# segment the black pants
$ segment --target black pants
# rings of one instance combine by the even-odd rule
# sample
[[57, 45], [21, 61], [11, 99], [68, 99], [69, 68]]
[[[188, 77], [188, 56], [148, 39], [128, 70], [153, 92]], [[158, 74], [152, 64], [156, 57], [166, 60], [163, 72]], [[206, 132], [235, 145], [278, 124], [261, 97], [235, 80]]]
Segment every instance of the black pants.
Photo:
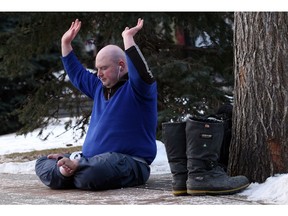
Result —
[[53, 189], [63, 189], [76, 188], [86, 190], [104, 190], [135, 186], [144, 184], [148, 179], [150, 175], [150, 168], [148, 164], [138, 161], [127, 155], [111, 152], [113, 153], [106, 153], [95, 156], [91, 158], [81, 158], [77, 169], [73, 176], [66, 177], [61, 174], [57, 165], [57, 160], [53, 159], [49, 159], [45, 156], [38, 159], [36, 162], [35, 168], [36, 174], [45, 185]]

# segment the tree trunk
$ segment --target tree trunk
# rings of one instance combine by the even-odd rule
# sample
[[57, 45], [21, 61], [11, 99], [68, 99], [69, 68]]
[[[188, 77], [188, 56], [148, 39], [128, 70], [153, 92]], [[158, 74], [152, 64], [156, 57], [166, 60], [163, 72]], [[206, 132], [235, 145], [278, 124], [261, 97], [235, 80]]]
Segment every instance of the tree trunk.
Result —
[[288, 61], [288, 13], [272, 12], [236, 12], [234, 18], [235, 29], [234, 30], [234, 60], [235, 86], [232, 135], [228, 173], [233, 176], [241, 174], [246, 176], [253, 182], [263, 183], [268, 177], [278, 173], [288, 173]]

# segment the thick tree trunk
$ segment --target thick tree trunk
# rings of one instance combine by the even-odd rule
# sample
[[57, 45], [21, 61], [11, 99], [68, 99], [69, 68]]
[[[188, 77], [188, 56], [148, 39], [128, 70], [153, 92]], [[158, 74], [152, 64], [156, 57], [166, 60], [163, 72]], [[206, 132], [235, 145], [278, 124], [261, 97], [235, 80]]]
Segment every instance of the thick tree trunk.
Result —
[[246, 176], [253, 182], [261, 182], [265, 181], [267, 177], [272, 176], [277, 173], [288, 173], [288, 63], [288, 13], [272, 12], [235, 12], [235, 19], [234, 42], [234, 58], [235, 86], [233, 118], [233, 132], [230, 151], [229, 170], [229, 175], [237, 175], [242, 174]]

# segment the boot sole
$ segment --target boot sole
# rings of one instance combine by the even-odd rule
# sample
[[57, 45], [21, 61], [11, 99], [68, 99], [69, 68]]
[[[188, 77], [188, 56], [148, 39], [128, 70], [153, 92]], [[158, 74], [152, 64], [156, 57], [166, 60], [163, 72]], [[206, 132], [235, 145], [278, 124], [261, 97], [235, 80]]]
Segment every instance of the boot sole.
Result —
[[172, 194], [175, 196], [188, 196], [189, 194], [188, 195], [187, 190], [180, 190], [176, 191], [172, 191]]
[[243, 190], [249, 186], [250, 184], [249, 182], [248, 184], [241, 186], [241, 187], [228, 190], [199, 190], [187, 189], [187, 193], [190, 195], [195, 195], [193, 196], [202, 195], [229, 195], [237, 193]]

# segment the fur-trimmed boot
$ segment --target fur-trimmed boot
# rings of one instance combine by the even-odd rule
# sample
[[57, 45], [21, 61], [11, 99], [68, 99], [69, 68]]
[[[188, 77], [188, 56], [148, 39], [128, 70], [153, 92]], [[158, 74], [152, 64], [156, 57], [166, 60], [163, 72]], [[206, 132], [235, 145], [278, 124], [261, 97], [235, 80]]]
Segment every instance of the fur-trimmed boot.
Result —
[[172, 176], [172, 193], [176, 196], [187, 195], [186, 183], [187, 179], [187, 168], [186, 145], [186, 133], [185, 135], [186, 122], [167, 122], [162, 124], [162, 136], [166, 151], [170, 169]]
[[189, 117], [186, 122], [187, 162], [188, 173], [187, 188], [187, 193], [191, 195], [216, 195], [233, 194], [239, 192], [249, 186], [249, 180], [244, 176], [229, 177], [222, 167], [218, 165], [218, 161], [223, 138], [224, 130], [222, 122], [216, 119], [210, 119], [204, 118], [202, 119]]

